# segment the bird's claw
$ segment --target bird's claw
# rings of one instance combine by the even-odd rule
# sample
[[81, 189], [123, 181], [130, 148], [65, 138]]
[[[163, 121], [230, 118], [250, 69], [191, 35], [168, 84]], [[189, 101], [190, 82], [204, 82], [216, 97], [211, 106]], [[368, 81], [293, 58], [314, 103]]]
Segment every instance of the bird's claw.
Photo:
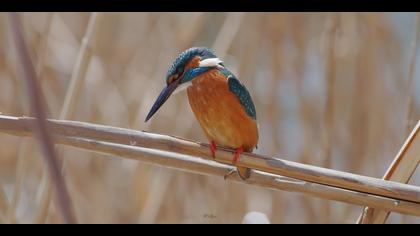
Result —
[[238, 171], [235, 169], [231, 169], [229, 172], [224, 175], [224, 180], [225, 180], [230, 176], [236, 172]]
[[[232, 174], [237, 173], [240, 178], [245, 181], [245, 180], [249, 178], [250, 174], [250, 170], [248, 168], [238, 167], [233, 169], [232, 169], [227, 173], [224, 176], [224, 180], [225, 180], [232, 175]], [[236, 148], [232, 159], [232, 164], [235, 165], [239, 159], [243, 151], [243, 147], [238, 147], [240, 148]], [[214, 142], [214, 141], [211, 141], [210, 144], [210, 150], [213, 157], [214, 159], [215, 157], [216, 146]], [[240, 168], [243, 172], [245, 169], [245, 175], [244, 177], [239, 169]]]
[[229, 172], [224, 175], [224, 180], [225, 180], [233, 174], [237, 173], [240, 178], [244, 181], [248, 179], [249, 177], [250, 176], [246, 177], [243, 176], [239, 173], [241, 172], [237, 170], [239, 169], [231, 169]]

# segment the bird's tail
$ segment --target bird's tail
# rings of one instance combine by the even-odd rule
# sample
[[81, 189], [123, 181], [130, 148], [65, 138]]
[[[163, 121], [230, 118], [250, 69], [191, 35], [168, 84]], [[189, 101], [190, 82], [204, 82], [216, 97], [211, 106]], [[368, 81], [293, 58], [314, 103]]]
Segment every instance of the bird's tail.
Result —
[[[237, 169], [239, 176], [243, 179], [241, 180], [245, 180], [249, 178], [251, 174], [251, 169], [244, 167], [237, 167]], [[244, 150], [245, 152], [249, 152], [252, 153], [252, 152], [254, 148], [255, 147], [246, 147], [245, 145]]]

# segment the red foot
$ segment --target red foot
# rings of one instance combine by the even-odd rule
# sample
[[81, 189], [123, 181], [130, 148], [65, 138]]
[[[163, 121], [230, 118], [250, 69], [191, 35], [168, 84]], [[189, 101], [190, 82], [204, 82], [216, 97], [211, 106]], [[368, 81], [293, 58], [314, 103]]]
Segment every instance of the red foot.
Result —
[[240, 156], [243, 151], [243, 147], [240, 147], [236, 149], [232, 160], [232, 163], [235, 165]]
[[215, 158], [215, 153], [217, 149], [214, 141], [211, 141], [210, 144], [210, 149], [212, 157]]

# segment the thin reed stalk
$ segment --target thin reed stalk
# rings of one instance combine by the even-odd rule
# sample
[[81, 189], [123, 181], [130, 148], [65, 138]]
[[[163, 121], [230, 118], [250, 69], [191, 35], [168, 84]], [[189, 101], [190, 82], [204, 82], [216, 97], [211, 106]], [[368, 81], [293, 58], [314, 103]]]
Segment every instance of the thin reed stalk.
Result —
[[46, 119], [46, 109], [42, 100], [42, 96], [38, 83], [37, 85], [36, 73], [30, 58], [28, 51], [22, 32], [22, 25], [18, 13], [10, 13], [10, 19], [17, 52], [20, 63], [23, 76], [27, 84], [26, 88], [28, 95], [32, 114], [34, 114], [36, 123], [32, 128], [38, 139], [39, 139], [44, 156], [49, 169], [49, 174], [53, 181], [56, 192], [60, 210], [62, 214], [63, 218], [66, 223], [75, 223], [76, 221], [71, 206], [71, 201], [63, 178], [60, 173], [60, 169], [54, 149], [52, 139], [49, 132]]

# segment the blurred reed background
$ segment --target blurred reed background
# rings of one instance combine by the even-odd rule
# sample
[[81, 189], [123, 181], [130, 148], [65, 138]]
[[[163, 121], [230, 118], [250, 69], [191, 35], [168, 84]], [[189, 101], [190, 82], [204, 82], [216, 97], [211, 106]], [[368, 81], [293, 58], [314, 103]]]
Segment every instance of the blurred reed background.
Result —
[[[179, 53], [191, 46], [205, 46], [213, 49], [225, 63], [247, 86], [255, 102], [260, 131], [259, 153], [310, 164], [381, 178], [419, 117], [420, 109], [420, 76], [415, 54], [416, 13], [98, 13], [23, 13], [22, 17], [25, 37], [40, 80], [51, 118], [63, 118], [174, 135], [205, 142], [205, 137], [191, 111], [185, 93], [172, 97], [151, 121], [145, 124], [144, 119], [154, 100], [164, 85], [165, 76], [171, 62]], [[256, 211], [266, 214], [272, 223], [355, 223], [363, 207], [318, 199], [299, 194], [268, 190], [225, 181], [220, 178], [202, 176], [87, 152], [67, 147], [59, 147], [65, 162], [65, 176], [78, 221], [82, 223], [240, 223], [247, 212]], [[50, 205], [49, 213], [45, 215], [45, 165], [36, 142], [28, 138], [21, 138], [0, 134], [0, 197], [0, 222], [36, 223], [61, 223], [61, 217], [54, 203]], [[17, 116], [29, 116], [24, 85], [21, 80], [7, 13], [0, 13], [0, 113]], [[77, 78], [81, 85], [74, 87], [74, 104], [63, 114], [65, 96], [71, 86], [71, 78]], [[388, 223], [420, 223], [419, 218], [392, 213]], [[418, 170], [409, 184], [420, 185], [420, 175]], [[84, 37], [88, 47], [80, 54], [80, 49]]]

